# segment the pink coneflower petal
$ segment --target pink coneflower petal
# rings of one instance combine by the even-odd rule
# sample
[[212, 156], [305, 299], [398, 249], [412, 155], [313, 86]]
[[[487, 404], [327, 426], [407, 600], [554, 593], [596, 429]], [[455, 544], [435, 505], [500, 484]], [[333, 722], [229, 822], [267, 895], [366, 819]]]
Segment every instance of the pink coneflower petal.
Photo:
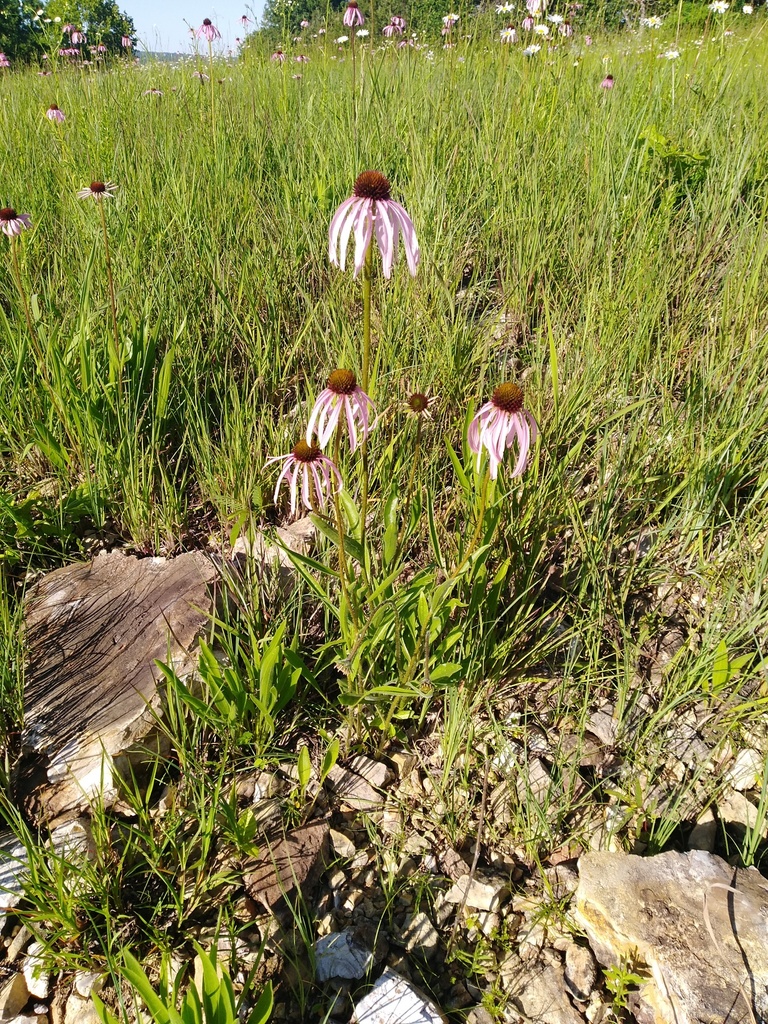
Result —
[[374, 224], [377, 239], [382, 259], [382, 268], [385, 278], [389, 279], [391, 275], [394, 257], [396, 228], [389, 208], [382, 203], [378, 203], [377, 206]]
[[523, 391], [516, 384], [507, 383], [496, 388], [490, 402], [485, 403], [473, 419], [469, 427], [467, 439], [470, 450], [477, 455], [477, 469], [480, 469], [483, 449], [487, 451], [489, 459], [489, 474], [491, 479], [495, 480], [507, 449], [511, 448], [516, 442], [518, 446], [518, 454], [512, 473], [513, 478], [522, 474], [526, 467], [531, 448], [537, 437], [536, 423], [529, 411], [523, 408]]
[[319, 395], [310, 414], [305, 440], [310, 444], [315, 434], [321, 448], [325, 447], [331, 439], [339, 424], [343, 413], [349, 435], [351, 452], [354, 452], [361, 440], [365, 441], [372, 428], [368, 418], [373, 405], [369, 397], [358, 387], [355, 375], [351, 370], [335, 370], [329, 377], [328, 386]]
[[366, 254], [371, 241], [373, 230], [373, 217], [371, 211], [371, 200], [366, 200], [360, 204], [354, 217], [355, 261], [355, 276], [362, 270]]

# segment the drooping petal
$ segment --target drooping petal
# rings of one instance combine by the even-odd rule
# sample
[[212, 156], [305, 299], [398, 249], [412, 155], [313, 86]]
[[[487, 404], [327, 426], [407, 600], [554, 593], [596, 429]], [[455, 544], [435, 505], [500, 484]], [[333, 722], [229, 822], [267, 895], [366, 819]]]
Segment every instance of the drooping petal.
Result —
[[352, 196], [352, 200], [347, 201], [348, 206], [346, 213], [346, 218], [341, 226], [339, 245], [339, 259], [338, 266], [343, 271], [346, 266], [346, 260], [349, 241], [355, 221], [360, 200]]
[[[292, 480], [291, 472], [293, 463], [293, 459], [292, 455], [287, 457], [275, 457], [278, 458], [285, 458], [285, 464], [278, 478], [274, 492], [273, 499], [273, 503], [277, 504], [280, 488], [283, 480], [287, 478], [290, 484]], [[270, 461], [275, 461], [275, 459], [271, 459]]]
[[295, 514], [297, 510], [297, 488], [299, 468], [297, 464], [294, 464], [295, 467], [293, 472], [290, 477], [291, 514]]
[[350, 448], [353, 454], [357, 446], [357, 432], [355, 420], [355, 409], [353, 405], [353, 396], [344, 396], [343, 403], [350, 440]]
[[380, 201], [376, 203], [374, 225], [377, 239], [382, 259], [382, 268], [385, 278], [390, 279], [394, 258], [396, 227], [389, 209], [390, 204], [386, 201]]
[[525, 470], [527, 463], [530, 444], [530, 429], [527, 421], [521, 413], [517, 413], [514, 417], [519, 448], [518, 458], [512, 474], [513, 478], [521, 475]]
[[320, 433], [323, 418], [332, 393], [326, 388], [319, 395], [311, 411], [306, 432], [306, 442], [311, 445], [312, 441], [312, 437], [317, 425], [317, 432]]
[[331, 437], [338, 424], [341, 411], [341, 404], [340, 396], [332, 393], [333, 397], [329, 404], [330, 408], [327, 411], [327, 419], [324, 418], [322, 429], [318, 431], [318, 441], [320, 447], [324, 449]]
[[415, 277], [420, 259], [420, 250], [413, 222], [404, 207], [395, 201], [391, 201], [390, 206], [399, 224], [402, 233], [407, 263], [411, 275]]
[[309, 475], [310, 465], [304, 463], [301, 468], [302, 485], [301, 492], [302, 501], [304, 505], [308, 510], [312, 509], [310, 490], [310, 482]]
[[356, 197], [352, 196], [341, 203], [335, 212], [332, 218], [329, 229], [329, 260], [334, 265], [339, 265], [338, 249], [339, 239], [339, 235], [344, 218], [350, 206], [354, 204]]
[[355, 269], [354, 274], [355, 278], [362, 269], [368, 249], [370, 245], [373, 231], [373, 217], [371, 208], [373, 201], [369, 199], [361, 200], [361, 205], [355, 217]]

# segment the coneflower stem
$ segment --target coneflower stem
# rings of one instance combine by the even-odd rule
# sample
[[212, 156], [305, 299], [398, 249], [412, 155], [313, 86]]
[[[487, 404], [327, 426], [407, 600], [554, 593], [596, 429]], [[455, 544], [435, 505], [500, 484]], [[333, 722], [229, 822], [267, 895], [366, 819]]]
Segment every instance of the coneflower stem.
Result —
[[114, 342], [114, 372], [117, 376], [119, 390], [122, 390], [122, 379], [120, 353], [120, 345], [115, 294], [105, 213], [102, 200], [97, 202], [102, 226], [105, 248], [105, 261], [110, 301]]
[[[350, 610], [355, 629], [359, 630], [359, 621], [356, 608], [350, 599], [348, 584], [349, 575], [344, 540], [344, 526], [338, 490], [334, 490], [333, 495], [339, 550], [339, 571], [342, 594]], [[334, 464], [338, 467], [340, 455], [340, 443], [341, 427], [337, 426], [334, 438]]]
[[467, 564], [477, 545], [482, 531], [487, 502], [487, 495], [490, 476], [490, 471], [487, 470], [484, 477], [483, 482], [480, 501], [480, 507], [477, 518], [476, 526], [464, 556], [454, 574], [458, 576]]
[[212, 41], [208, 39], [209, 59], [209, 79], [211, 102], [211, 126], [214, 149], [216, 148], [216, 119], [215, 106], [214, 83], [213, 54], [212, 56]]
[[[363, 348], [362, 389], [367, 395], [369, 386], [370, 366], [371, 326], [371, 288], [372, 266], [372, 245], [368, 245], [363, 268]], [[367, 452], [367, 436], [362, 440], [361, 453], [362, 469], [360, 538], [362, 551], [365, 552], [366, 527], [369, 481], [369, 476]]]

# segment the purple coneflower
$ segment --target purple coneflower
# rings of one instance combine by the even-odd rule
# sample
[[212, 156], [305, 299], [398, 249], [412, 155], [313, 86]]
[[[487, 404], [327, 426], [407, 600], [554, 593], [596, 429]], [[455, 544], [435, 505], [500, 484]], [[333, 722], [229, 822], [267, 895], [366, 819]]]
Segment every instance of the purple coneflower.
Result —
[[273, 52], [270, 59], [274, 62], [278, 63], [282, 63], [286, 60], [285, 55], [282, 50], [278, 50]]
[[156, 88], [151, 88], [144, 91], [142, 95], [146, 96], [148, 95], [159, 96], [163, 95], [163, 91]]
[[470, 450], [478, 456], [477, 467], [479, 472], [483, 447], [487, 449], [489, 456], [490, 478], [495, 480], [506, 449], [512, 447], [516, 438], [518, 442], [518, 458], [512, 473], [513, 477], [519, 476], [525, 470], [531, 445], [535, 442], [537, 434], [536, 422], [530, 412], [523, 408], [524, 394], [522, 388], [513, 383], [505, 383], [495, 389], [490, 401], [484, 404], [471, 422], [468, 433], [468, 443]]
[[406, 20], [399, 16], [393, 16], [391, 19], [391, 23], [402, 32], [406, 26]]
[[299, 54], [294, 57], [294, 62], [305, 63], [309, 63], [309, 57], [304, 54]]
[[100, 201], [105, 198], [113, 197], [118, 186], [115, 183], [92, 181], [88, 187], [82, 189], [77, 192], [77, 197], [82, 200], [92, 198], [96, 201]]
[[104, 54], [108, 52], [108, 47], [104, 44], [99, 44], [96, 48], [96, 52], [100, 54]]
[[585, 35], [584, 38], [584, 43], [587, 47], [592, 45], [592, 39], [591, 35]]
[[611, 74], [607, 74], [600, 84], [602, 89], [607, 90], [611, 90], [614, 86], [614, 78]]
[[248, 25], [251, 24], [251, 21], [245, 13], [239, 20], [243, 29], [247, 29]]
[[75, 26], [71, 24], [63, 24], [62, 31], [67, 34], [71, 34], [75, 30]]
[[339, 471], [331, 459], [324, 455], [320, 447], [301, 440], [295, 446], [289, 454], [272, 457], [267, 460], [267, 465], [276, 462], [282, 462], [283, 466], [276, 484], [273, 500], [277, 502], [281, 484], [286, 480], [289, 485], [291, 500], [291, 513], [295, 514], [297, 510], [300, 484], [301, 501], [308, 510], [325, 508], [327, 496], [332, 492], [335, 478], [338, 485], [337, 491], [342, 489], [343, 482]]
[[46, 115], [49, 120], [60, 123], [65, 120], [65, 115], [55, 103], [52, 103], [46, 111]]
[[8, 58], [4, 52], [0, 52], [0, 68], [8, 68], [11, 66], [10, 62]]
[[302, 20], [300, 23], [300, 27], [303, 29], [309, 28], [310, 22], [306, 20]]
[[383, 33], [385, 37], [390, 38], [397, 35], [402, 35], [402, 29], [392, 21], [383, 28]]
[[345, 10], [343, 18], [343, 24], [348, 27], [361, 26], [364, 24], [365, 20], [356, 0], [350, 0]]
[[209, 81], [209, 76], [205, 73], [197, 70], [192, 72], [192, 76], [202, 81]]
[[564, 21], [563, 23], [559, 24], [558, 29], [559, 33], [563, 36], [567, 38], [573, 36], [573, 27], [569, 21]]
[[76, 46], [85, 43], [86, 39], [85, 34], [78, 30], [73, 30], [70, 37], [72, 44]]
[[31, 228], [31, 218], [29, 214], [18, 214], [15, 209], [9, 207], [0, 209], [0, 231], [10, 237], [19, 236], [23, 230]]
[[340, 420], [343, 411], [345, 415], [350, 439], [351, 452], [354, 452], [358, 444], [358, 420], [363, 443], [373, 426], [370, 422], [370, 413], [375, 414], [375, 409], [369, 396], [358, 386], [355, 374], [352, 370], [337, 369], [330, 374], [327, 387], [320, 393], [311, 412], [307, 428], [306, 436], [307, 444], [311, 443], [313, 434], [316, 433], [320, 447], [325, 448]]
[[221, 34], [215, 25], [214, 26], [209, 18], [205, 18], [201, 26], [197, 29], [195, 33], [198, 38], [204, 38], [207, 42], [211, 43], [216, 39], [221, 38]]
[[352, 196], [340, 204], [333, 217], [329, 229], [329, 258], [331, 263], [345, 269], [347, 248], [352, 233], [355, 239], [355, 276], [361, 271], [374, 232], [381, 252], [383, 273], [386, 278], [390, 277], [400, 234], [402, 234], [409, 271], [415, 276], [420, 256], [420, 251], [413, 223], [403, 206], [391, 199], [390, 183], [384, 175], [377, 171], [365, 171], [356, 178]]
[[126, 49], [132, 48], [132, 40], [130, 36], [123, 35], [121, 38], [121, 46]]

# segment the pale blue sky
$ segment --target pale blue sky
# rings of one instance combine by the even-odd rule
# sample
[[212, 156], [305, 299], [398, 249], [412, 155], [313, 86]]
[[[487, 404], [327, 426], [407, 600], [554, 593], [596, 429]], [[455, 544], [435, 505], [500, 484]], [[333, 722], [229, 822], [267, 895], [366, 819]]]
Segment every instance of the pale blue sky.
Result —
[[[253, 20], [263, 11], [263, 0], [118, 0], [118, 6], [133, 19], [143, 49], [186, 52], [190, 50], [191, 40], [186, 22], [197, 28], [205, 17], [209, 17], [223, 35], [216, 47], [223, 50], [235, 47], [234, 38], [244, 36], [240, 18], [244, 13]], [[207, 51], [207, 43], [201, 41], [201, 47]]]

